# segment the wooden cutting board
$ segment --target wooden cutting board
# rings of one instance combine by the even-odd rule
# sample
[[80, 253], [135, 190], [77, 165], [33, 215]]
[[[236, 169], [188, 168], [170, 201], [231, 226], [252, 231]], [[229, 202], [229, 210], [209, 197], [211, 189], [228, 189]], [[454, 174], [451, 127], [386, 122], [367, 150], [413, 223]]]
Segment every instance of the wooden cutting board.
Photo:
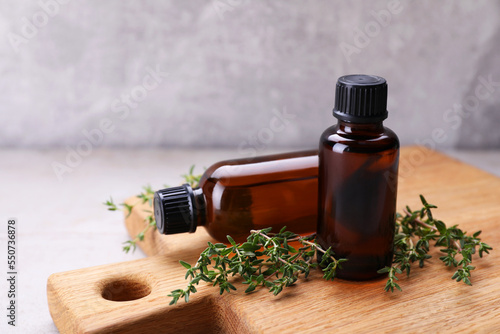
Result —
[[[477, 269], [472, 272], [472, 287], [451, 280], [454, 269], [444, 267], [438, 259], [439, 252], [431, 251], [433, 258], [421, 269], [415, 267], [410, 278], [401, 277], [400, 284], [404, 292], [388, 293], [383, 291], [385, 279], [366, 282], [352, 282], [340, 280], [333, 282], [322, 281], [320, 272], [314, 272], [308, 280], [299, 282], [276, 297], [261, 289], [249, 295], [244, 295], [245, 286], [235, 281], [238, 291], [220, 296], [218, 290], [202, 283], [187, 305], [182, 301], [175, 306], [169, 306], [170, 298], [166, 296], [174, 289], [186, 287], [185, 269], [178, 264], [179, 259], [195, 264], [200, 252], [211, 239], [201, 227], [193, 234], [162, 236], [155, 231], [149, 231], [140, 246], [150, 258], [53, 274], [48, 279], [47, 292], [50, 311], [55, 324], [62, 333], [174, 333], [180, 331], [188, 333], [340, 333], [366, 332], [373, 333], [398, 332], [500, 332], [500, 259], [498, 246], [500, 242], [500, 179], [494, 176], [441, 154], [421, 147], [404, 147], [401, 152], [398, 209], [407, 204], [417, 209], [419, 203], [418, 194], [423, 193], [430, 203], [438, 205], [434, 215], [449, 225], [456, 224], [468, 232], [483, 230], [482, 239], [494, 248], [493, 253], [481, 259], [474, 255], [473, 262]], [[145, 212], [139, 207], [125, 221], [131, 236], [143, 229]]]

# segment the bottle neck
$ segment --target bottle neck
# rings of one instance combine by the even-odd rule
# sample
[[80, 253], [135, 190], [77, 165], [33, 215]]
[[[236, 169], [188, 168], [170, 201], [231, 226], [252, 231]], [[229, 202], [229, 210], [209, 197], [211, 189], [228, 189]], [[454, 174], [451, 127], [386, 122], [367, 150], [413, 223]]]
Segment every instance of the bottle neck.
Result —
[[195, 188], [194, 190], [193, 188], [194, 202], [193, 201], [194, 224], [197, 226], [204, 226], [207, 220], [206, 217], [207, 210], [206, 209], [207, 206], [205, 196], [203, 192], [202, 188]]
[[380, 133], [384, 131], [383, 121], [372, 123], [355, 123], [338, 120], [338, 124], [339, 130], [343, 132], [348, 134], [355, 133]]

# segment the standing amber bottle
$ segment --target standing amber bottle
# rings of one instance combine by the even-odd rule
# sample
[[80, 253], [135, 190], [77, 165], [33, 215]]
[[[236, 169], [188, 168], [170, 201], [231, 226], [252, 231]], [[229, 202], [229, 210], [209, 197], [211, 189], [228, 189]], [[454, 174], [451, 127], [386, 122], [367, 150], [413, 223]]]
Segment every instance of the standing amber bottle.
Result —
[[329, 128], [322, 134], [319, 147], [318, 202], [318, 216], [317, 241], [324, 248], [332, 247], [337, 257], [349, 259], [342, 265], [343, 269], [338, 271], [337, 277], [346, 279], [361, 280], [377, 277], [377, 270], [392, 264], [394, 234], [398, 163], [399, 159], [399, 140], [393, 131], [383, 126], [383, 121], [387, 116], [387, 81], [381, 77], [364, 75], [347, 75], [339, 78], [336, 87], [335, 106], [333, 112], [339, 123]]
[[316, 232], [317, 219], [317, 186], [318, 162], [317, 151], [313, 150], [218, 162], [207, 169], [201, 178], [198, 188], [192, 189], [188, 184], [156, 191], [154, 201], [154, 213], [159, 232], [165, 234], [171, 234], [196, 231], [197, 226], [204, 226], [212, 237], [222, 242], [227, 242], [226, 236], [230, 235], [237, 242], [244, 241], [252, 229], [261, 229], [273, 226], [273, 232], [278, 232], [284, 226], [295, 233], [304, 234]]

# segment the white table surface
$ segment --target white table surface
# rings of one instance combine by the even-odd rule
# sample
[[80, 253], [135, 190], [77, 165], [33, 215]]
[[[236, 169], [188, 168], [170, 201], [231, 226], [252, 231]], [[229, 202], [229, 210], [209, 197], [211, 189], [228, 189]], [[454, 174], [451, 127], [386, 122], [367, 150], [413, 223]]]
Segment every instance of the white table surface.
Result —
[[[18, 221], [18, 293], [17, 328], [8, 327], [5, 314], [0, 317], [0, 333], [58, 333], [50, 317], [46, 297], [46, 284], [48, 276], [53, 273], [141, 258], [145, 256], [139, 249], [133, 254], [122, 253], [121, 243], [129, 238], [123, 223], [123, 217], [120, 213], [107, 211], [102, 203], [111, 196], [117, 203], [138, 193], [142, 186], [149, 183], [156, 189], [166, 184], [175, 186], [181, 182], [180, 174], [186, 173], [191, 164], [196, 163], [198, 173], [218, 160], [241, 157], [237, 150], [173, 150], [147, 149], [119, 150], [97, 149], [83, 159], [81, 163], [59, 181], [51, 166], [53, 161], [64, 162], [67, 153], [65, 149], [43, 151], [2, 149], [0, 153], [0, 217], [2, 221], [0, 233], [0, 307], [6, 315], [7, 300], [6, 261], [6, 226], [8, 218], [15, 217]], [[449, 155], [500, 176], [500, 151], [445, 151]]]

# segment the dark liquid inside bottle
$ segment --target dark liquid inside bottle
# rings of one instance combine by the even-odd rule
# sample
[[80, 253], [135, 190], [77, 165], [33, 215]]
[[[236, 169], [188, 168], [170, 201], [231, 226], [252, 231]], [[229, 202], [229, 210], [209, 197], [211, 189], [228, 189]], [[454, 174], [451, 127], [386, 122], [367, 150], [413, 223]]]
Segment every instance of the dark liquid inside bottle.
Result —
[[317, 151], [306, 151], [269, 156], [244, 160], [224, 161], [210, 167], [200, 181], [200, 187], [205, 195], [206, 207], [205, 221], [200, 224], [205, 226], [211, 236], [220, 241], [227, 241], [226, 235], [230, 235], [238, 242], [244, 241], [252, 229], [254, 230], [273, 227], [273, 232], [278, 232], [285, 225], [288, 230], [301, 234], [307, 234], [316, 232], [317, 210], [317, 184], [318, 162]]
[[349, 260], [342, 264], [343, 269], [337, 272], [337, 277], [358, 280], [370, 279], [378, 276], [377, 271], [392, 264], [397, 181], [397, 173], [399, 154], [399, 141], [393, 132], [380, 124], [352, 124], [339, 122], [339, 124], [326, 130], [321, 137], [319, 156], [319, 174], [322, 181], [319, 185], [319, 200], [318, 243], [327, 249], [330, 245], [338, 258], [345, 258]]

